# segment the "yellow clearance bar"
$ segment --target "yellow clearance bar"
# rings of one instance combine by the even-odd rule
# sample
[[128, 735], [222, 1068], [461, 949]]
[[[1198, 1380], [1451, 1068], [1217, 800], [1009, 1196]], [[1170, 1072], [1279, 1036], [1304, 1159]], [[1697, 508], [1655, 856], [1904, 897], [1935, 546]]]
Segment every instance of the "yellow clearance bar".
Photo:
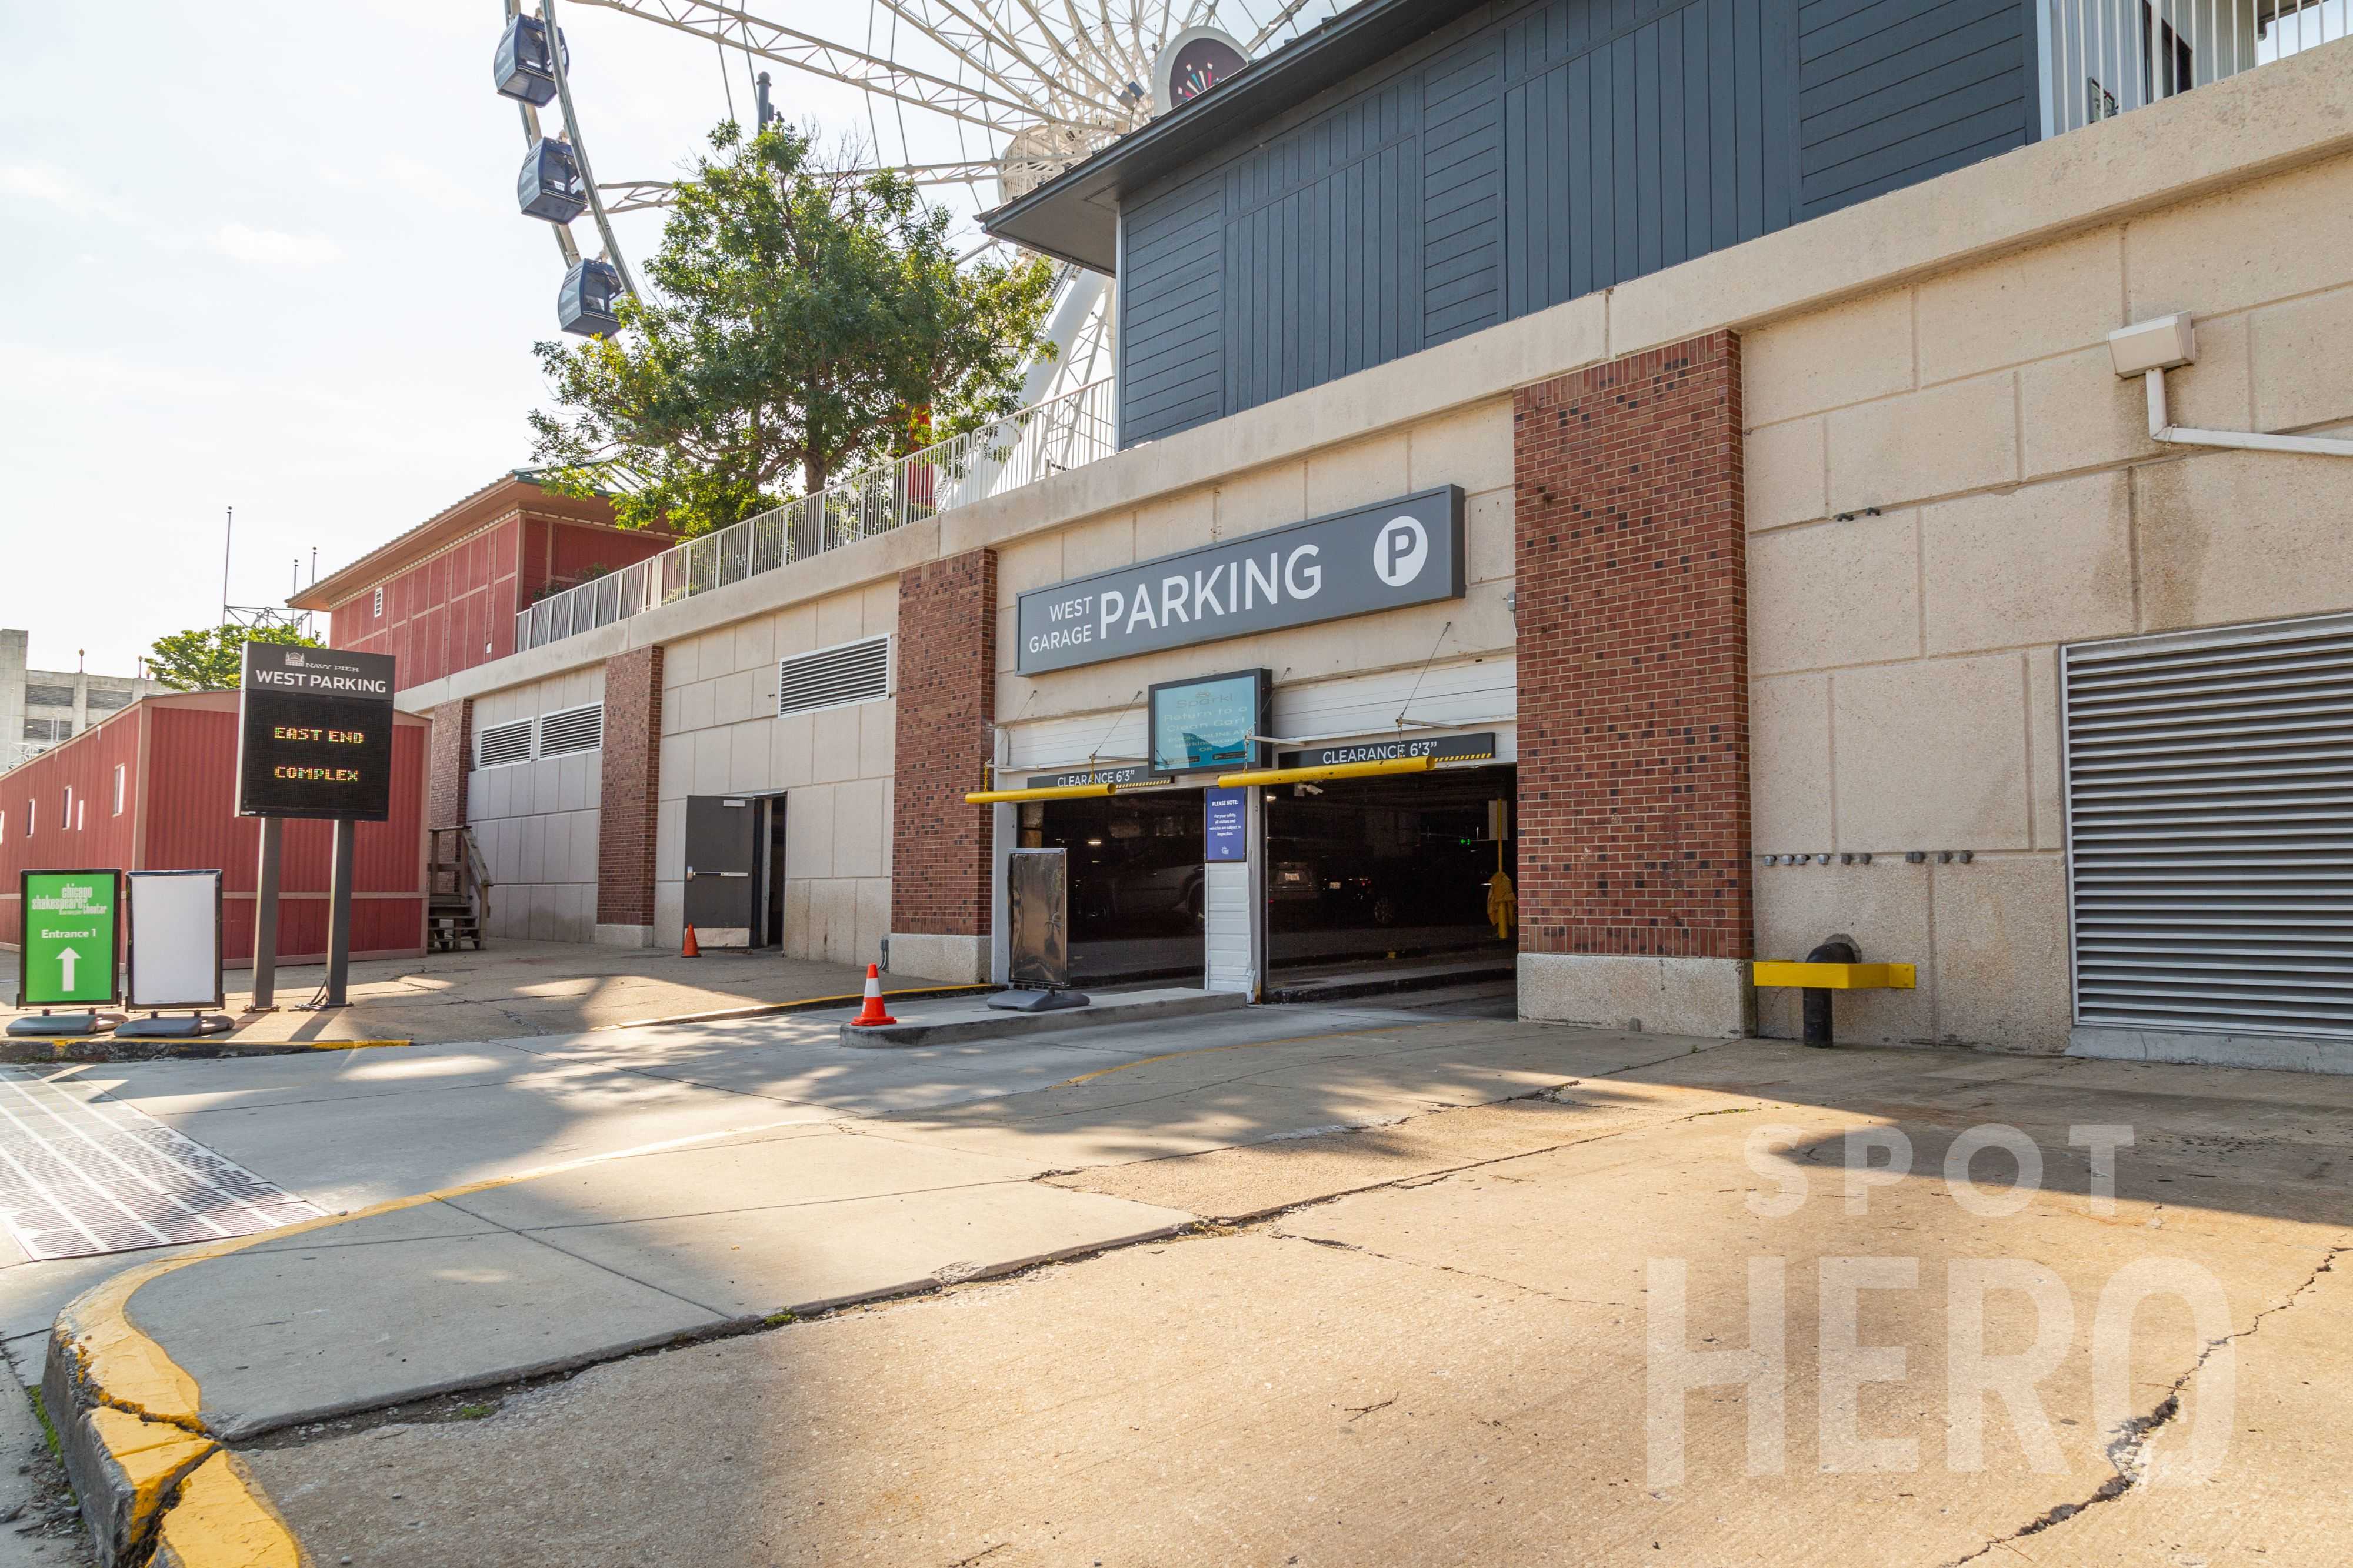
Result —
[[1428, 756], [1412, 757], [1323, 766], [1248, 772], [1219, 775], [1216, 781], [1219, 787], [1261, 786], [1381, 775], [1430, 772], [1433, 761]]
[[1757, 961], [1753, 964], [1753, 984], [1758, 987], [1788, 987], [1835, 990], [1915, 988], [1915, 965], [1909, 963], [1851, 963]]
[[1006, 804], [1036, 801], [1108, 797], [1115, 793], [1116, 786], [1109, 783], [1065, 786], [973, 792], [963, 796], [967, 804]]

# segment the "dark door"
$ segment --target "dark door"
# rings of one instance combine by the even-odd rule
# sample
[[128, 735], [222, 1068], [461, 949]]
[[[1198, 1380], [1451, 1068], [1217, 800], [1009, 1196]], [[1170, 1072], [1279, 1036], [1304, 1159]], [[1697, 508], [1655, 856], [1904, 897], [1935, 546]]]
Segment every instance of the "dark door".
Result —
[[765, 929], [762, 945], [781, 948], [785, 939], [786, 822], [786, 800], [777, 795], [764, 802], [765, 873], [763, 900]]
[[705, 937], [741, 931], [747, 945], [756, 935], [755, 900], [758, 889], [759, 803], [749, 796], [689, 797], [685, 843], [684, 920]]

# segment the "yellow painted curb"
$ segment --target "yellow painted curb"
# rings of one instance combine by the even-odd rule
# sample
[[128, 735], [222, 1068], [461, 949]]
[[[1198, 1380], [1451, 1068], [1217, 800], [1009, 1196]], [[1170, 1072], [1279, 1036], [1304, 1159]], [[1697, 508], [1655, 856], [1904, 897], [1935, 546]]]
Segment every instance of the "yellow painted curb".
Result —
[[153, 1562], [161, 1568], [305, 1568], [307, 1559], [283, 1520], [267, 1502], [239, 1461], [224, 1450], [206, 1460], [184, 1483], [178, 1501], [164, 1517]]

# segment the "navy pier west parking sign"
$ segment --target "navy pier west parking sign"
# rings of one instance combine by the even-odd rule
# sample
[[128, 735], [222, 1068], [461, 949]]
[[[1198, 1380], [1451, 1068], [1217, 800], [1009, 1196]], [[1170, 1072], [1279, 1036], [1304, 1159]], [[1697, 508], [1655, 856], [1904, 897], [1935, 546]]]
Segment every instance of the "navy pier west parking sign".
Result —
[[1018, 596], [1019, 672], [1027, 675], [1453, 598], [1464, 595], [1464, 498], [1460, 487], [1449, 486], [1090, 575]]

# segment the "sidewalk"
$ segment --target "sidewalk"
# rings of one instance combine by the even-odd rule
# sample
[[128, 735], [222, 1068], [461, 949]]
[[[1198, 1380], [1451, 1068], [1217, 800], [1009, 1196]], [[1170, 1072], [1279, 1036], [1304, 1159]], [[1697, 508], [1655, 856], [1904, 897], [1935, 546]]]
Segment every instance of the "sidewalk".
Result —
[[[633, 1023], [825, 997], [857, 996], [864, 984], [864, 966], [786, 958], [772, 952], [711, 950], [692, 960], [669, 951], [607, 948], [568, 943], [492, 941], [485, 951], [354, 962], [351, 968], [350, 1008], [328, 1014], [298, 1011], [324, 983], [323, 965], [282, 966], [275, 984], [279, 1012], [248, 1017], [250, 972], [237, 972], [248, 988], [227, 993], [225, 1011], [241, 1025], [231, 1038], [239, 1043], [406, 1039], [423, 1044], [487, 1041], [569, 1034]], [[931, 989], [941, 982], [903, 975], [884, 977], [886, 992]]]

